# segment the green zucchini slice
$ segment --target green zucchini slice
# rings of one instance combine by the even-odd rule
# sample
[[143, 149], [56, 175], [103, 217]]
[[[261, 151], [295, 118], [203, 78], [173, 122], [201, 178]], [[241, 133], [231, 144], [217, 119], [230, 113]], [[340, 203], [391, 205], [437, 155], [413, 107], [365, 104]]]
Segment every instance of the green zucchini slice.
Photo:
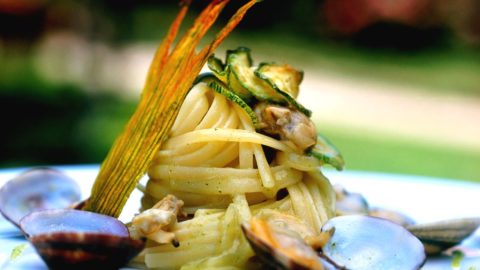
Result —
[[283, 92], [288, 93], [292, 98], [297, 98], [299, 91], [299, 86], [303, 79], [303, 72], [295, 69], [286, 63], [282, 65], [273, 63], [261, 63], [255, 72], [255, 75], [265, 80], [270, 82], [270, 84], [279, 89]]
[[227, 75], [228, 70], [226, 69], [226, 65], [224, 65], [220, 59], [215, 57], [215, 55], [211, 55], [213, 56], [210, 56], [207, 62], [207, 65], [208, 67], [218, 79], [225, 83], [227, 82]]
[[329, 164], [338, 170], [342, 170], [345, 166], [345, 162], [340, 152], [326, 137], [319, 134], [317, 137], [317, 143], [306, 153], [312, 156], [325, 163]]
[[223, 64], [221, 60], [213, 56], [210, 57], [207, 62], [208, 67], [218, 79], [227, 85], [230, 90], [234, 92], [246, 102], [251, 102], [253, 95], [239, 83], [238, 79], [231, 71], [230, 65], [228, 65], [229, 53], [232, 51], [227, 51], [227, 61], [226, 59], [227, 64]]
[[238, 49], [227, 51], [227, 65], [231, 75], [233, 75], [232, 80], [235, 78], [241, 86], [255, 96], [258, 100], [274, 102], [275, 103], [286, 104], [284, 98], [280, 95], [267, 83], [255, 75], [255, 70], [252, 66], [252, 60], [250, 54], [250, 49], [243, 47], [239, 47]]
[[252, 93], [243, 87], [243, 86], [233, 72], [229, 72], [228, 75], [227, 80], [227, 84], [229, 88], [246, 102], [250, 102], [251, 101], [253, 97]]
[[309, 117], [311, 116], [311, 111], [306, 108], [296, 101], [299, 91], [299, 86], [303, 79], [303, 72], [295, 69], [289, 65], [281, 65], [273, 63], [261, 63], [255, 72], [254, 72], [257, 77], [263, 80], [272, 88], [285, 99], [288, 104], [295, 108]]

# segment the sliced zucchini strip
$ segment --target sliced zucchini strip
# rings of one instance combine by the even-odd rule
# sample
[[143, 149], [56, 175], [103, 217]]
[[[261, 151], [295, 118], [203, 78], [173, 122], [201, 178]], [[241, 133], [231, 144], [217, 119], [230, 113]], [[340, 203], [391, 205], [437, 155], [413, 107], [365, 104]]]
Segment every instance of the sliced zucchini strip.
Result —
[[226, 67], [221, 60], [213, 55], [211, 56], [210, 56], [207, 62], [208, 67], [218, 79], [225, 83], [227, 83], [227, 75], [228, 69], [227, 71]]
[[250, 54], [250, 49], [243, 47], [239, 47], [238, 49], [227, 51], [227, 65], [231, 75], [231, 80], [236, 79], [241, 86], [255, 96], [259, 100], [263, 100], [277, 103], [286, 104], [284, 98], [280, 95], [267, 83], [263, 80], [255, 76], [255, 70], [252, 66], [252, 60]]
[[269, 81], [273, 85], [278, 88], [283, 92], [288, 93], [292, 98], [297, 98], [299, 91], [299, 86], [303, 79], [303, 72], [295, 69], [286, 63], [282, 65], [273, 63], [261, 63], [255, 72], [257, 76]]
[[227, 85], [229, 89], [235, 93], [246, 102], [250, 102], [253, 96], [251, 92], [246, 89], [239, 83], [238, 79], [231, 71], [231, 65], [228, 64], [229, 55], [232, 51], [228, 50], [227, 53], [227, 57], [226, 64], [223, 64], [221, 60], [213, 56], [209, 58], [207, 63], [209, 68], [218, 79]]
[[273, 63], [261, 63], [257, 69], [254, 73], [257, 77], [263, 80], [272, 88], [285, 99], [288, 104], [300, 111], [309, 117], [311, 116], [311, 111], [306, 108], [299, 103], [295, 99], [298, 95], [299, 90], [299, 86], [303, 78], [303, 72], [295, 69], [289, 65], [281, 65]]
[[307, 154], [313, 156], [322, 162], [329, 164], [338, 170], [342, 170], [345, 165], [344, 159], [339, 151], [326, 137], [319, 134], [317, 137], [317, 143], [311, 148]]

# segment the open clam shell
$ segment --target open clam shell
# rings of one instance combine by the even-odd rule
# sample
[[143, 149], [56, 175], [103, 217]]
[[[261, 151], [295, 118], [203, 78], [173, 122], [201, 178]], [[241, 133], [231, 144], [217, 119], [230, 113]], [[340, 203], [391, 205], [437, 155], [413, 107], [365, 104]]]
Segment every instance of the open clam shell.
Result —
[[360, 215], [338, 216], [330, 220], [322, 227], [322, 231], [335, 230], [327, 244], [323, 247], [320, 255], [325, 257], [328, 261], [332, 262], [339, 268], [360, 270], [389, 269], [418, 269], [424, 264], [426, 257], [422, 243], [413, 235], [403, 227], [387, 220], [383, 219]]
[[317, 255], [316, 251], [306, 244], [304, 240], [292, 231], [284, 227], [285, 231], [276, 230], [266, 223], [253, 218], [251, 224], [242, 224], [242, 230], [246, 238], [257, 256], [265, 265], [274, 269], [303, 270], [323, 270], [321, 259]]
[[127, 227], [121, 222], [111, 217], [90, 212], [68, 209], [57, 209], [55, 210], [46, 210], [34, 212], [21, 219], [20, 226], [27, 238], [33, 245], [39, 254], [51, 269], [117, 269], [124, 265], [140, 252], [144, 246], [144, 241], [140, 239], [131, 239]]
[[69, 206], [73, 203], [79, 201], [81, 197], [81, 190], [77, 183], [72, 179], [58, 170], [47, 168], [37, 168], [25, 172], [19, 175], [8, 182], [0, 189], [0, 212], [9, 220], [18, 227], [21, 218], [34, 211], [49, 209], [65, 208]]
[[449, 248], [459, 244], [468, 237], [475, 232], [475, 231], [480, 225], [480, 218], [462, 218], [460, 219], [456, 219], [440, 221], [428, 223], [418, 224], [407, 226], [408, 230], [421, 240], [425, 247], [427, 254], [432, 255], [436, 255]]

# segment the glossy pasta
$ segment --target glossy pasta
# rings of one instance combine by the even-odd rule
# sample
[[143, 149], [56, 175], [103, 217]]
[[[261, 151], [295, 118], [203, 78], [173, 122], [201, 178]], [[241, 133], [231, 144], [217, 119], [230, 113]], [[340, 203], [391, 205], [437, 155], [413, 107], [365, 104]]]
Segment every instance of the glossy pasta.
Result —
[[168, 244], [159, 244], [154, 241], [150, 241], [141, 258], [149, 268], [171, 269], [244, 268], [253, 253], [240, 228], [241, 223], [248, 222], [251, 217], [257, 215], [267, 215], [272, 211], [283, 213], [299, 219], [315, 232], [319, 234], [321, 226], [334, 214], [334, 194], [329, 182], [319, 170], [321, 163], [316, 157], [306, 155], [294, 144], [286, 140], [280, 140], [257, 132], [252, 120], [240, 106], [215, 91], [206, 83], [199, 82], [191, 89], [184, 102], [167, 140], [157, 154], [149, 170], [149, 178], [142, 203], [143, 209], [148, 209], [168, 194], [173, 194], [184, 202], [184, 211], [194, 217], [175, 224], [172, 230], [179, 243], [178, 247]]

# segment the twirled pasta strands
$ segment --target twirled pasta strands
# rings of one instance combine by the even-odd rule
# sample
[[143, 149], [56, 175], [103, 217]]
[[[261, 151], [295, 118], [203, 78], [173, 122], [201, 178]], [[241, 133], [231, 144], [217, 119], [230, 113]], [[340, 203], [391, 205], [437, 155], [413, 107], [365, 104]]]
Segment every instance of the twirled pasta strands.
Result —
[[192, 26], [171, 51], [170, 48], [176, 37], [181, 23], [188, 9], [189, 0], [184, 2], [179, 13], [170, 28], [165, 39], [160, 45], [152, 62], [139, 105], [122, 133], [117, 139], [102, 165], [92, 190], [91, 196], [83, 209], [116, 217], [119, 216], [130, 194], [146, 171], [151, 161], [165, 139], [193, 82], [210, 55], [241, 20], [250, 7], [255, 4], [257, 0], [251, 0], [241, 8], [237, 12], [209, 45], [205, 47], [197, 54], [195, 48], [211, 26], [215, 21], [228, 0], [213, 0], [197, 18]]
[[[246, 142], [259, 144], [261, 143], [275, 149], [287, 152], [294, 151], [286, 145], [265, 135], [252, 131], [237, 129], [213, 128], [215, 129], [206, 129], [196, 130], [171, 139], [165, 144], [165, 148], [167, 149], [175, 147], [181, 147], [190, 144], [204, 142], [208, 142], [213, 140], [218, 141], [225, 141]], [[161, 154], [169, 152], [162, 152]], [[165, 151], [169, 150], [161, 150]]]
[[[319, 233], [321, 227], [333, 214], [333, 192], [329, 182], [319, 171], [322, 162], [315, 158], [306, 155], [290, 142], [265, 135], [255, 130], [252, 120], [240, 105], [219, 94], [207, 84], [199, 82], [190, 90], [166, 142], [162, 146], [148, 170], [148, 180], [142, 204], [143, 209], [148, 209], [157, 201], [169, 194], [173, 195], [184, 201], [184, 211], [194, 217], [180, 222], [172, 229], [181, 245], [176, 248], [171, 245], [154, 243], [155, 239], [150, 239], [151, 246], [144, 251], [144, 262], [149, 267], [164, 269], [198, 270], [213, 267], [226, 267], [230, 269], [249, 269], [248, 260], [252, 255], [252, 251], [242, 235], [239, 222], [247, 222], [253, 217], [269, 215], [288, 215], [310, 229], [311, 233]], [[198, 107], [203, 108], [192, 115], [191, 108]]]
[[[260, 173], [258, 169], [215, 168], [201, 167], [193, 167], [171, 166], [159, 165], [153, 167], [150, 171], [150, 175], [153, 179], [167, 181], [172, 188], [179, 191], [190, 192], [194, 192], [198, 194], [214, 195], [231, 194], [244, 194], [250, 192], [271, 192], [262, 185], [260, 177]], [[276, 181], [272, 189], [274, 193], [283, 188], [301, 181], [302, 177], [302, 172], [282, 166], [278, 166], [271, 169]]]

